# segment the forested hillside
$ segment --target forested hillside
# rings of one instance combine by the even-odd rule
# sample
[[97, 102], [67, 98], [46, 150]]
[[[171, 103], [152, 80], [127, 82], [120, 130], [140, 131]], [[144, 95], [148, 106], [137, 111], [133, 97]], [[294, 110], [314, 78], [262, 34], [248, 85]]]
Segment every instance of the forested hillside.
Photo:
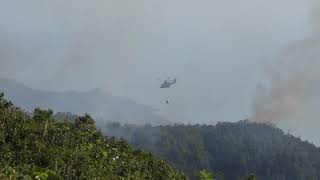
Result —
[[104, 137], [100, 131], [97, 131], [95, 123], [90, 116], [77, 117], [73, 123], [66, 121], [58, 121], [53, 119], [51, 111], [36, 109], [31, 117], [11, 103], [3, 99], [3, 94], [0, 94], [0, 179], [35, 179], [39, 180], [50, 179], [121, 179], [187, 179], [183, 174], [173, 169], [162, 160], [150, 154], [133, 148], [124, 141], [111, 138]]
[[[320, 149], [311, 144], [293, 136], [285, 134], [279, 129], [269, 125], [252, 123], [245, 121], [234, 123], [219, 123], [215, 126], [209, 125], [140, 126], [134, 125], [121, 125], [117, 123], [107, 124], [99, 127], [103, 132], [97, 130], [95, 122], [89, 115], [79, 116], [68, 113], [59, 113], [54, 115], [51, 110], [36, 109], [31, 115], [16, 107], [10, 102], [5, 100], [1, 93], [0, 103], [0, 179], [88, 179], [92, 178], [113, 179], [188, 179], [182, 172], [192, 179], [198, 179], [199, 175], [204, 179], [210, 179], [223, 180], [257, 179], [247, 174], [256, 174], [260, 180], [313, 180], [320, 179]], [[103, 135], [122, 137], [128, 140], [135, 148], [124, 141], [107, 137]], [[159, 158], [165, 159], [173, 168], [164, 161]], [[214, 172], [214, 176], [210, 176], [210, 172]], [[150, 153], [159, 155], [155, 156]]]
[[264, 124], [251, 123], [247, 121], [242, 121], [237, 123], [219, 123], [215, 126], [207, 125], [190, 125], [158, 126], [154, 127], [150, 126], [141, 126], [126, 125], [122, 126], [118, 123], [110, 124], [102, 128], [106, 134], [125, 138], [133, 145], [138, 148], [144, 149], [157, 154], [169, 161], [171, 165], [187, 173], [191, 178], [195, 178], [199, 170], [206, 169], [215, 172], [217, 179], [233, 180], [237, 180], [247, 174], [252, 173], [256, 174], [260, 180], [316, 180], [320, 179], [320, 149], [311, 144], [293, 136], [284, 134], [280, 129]]

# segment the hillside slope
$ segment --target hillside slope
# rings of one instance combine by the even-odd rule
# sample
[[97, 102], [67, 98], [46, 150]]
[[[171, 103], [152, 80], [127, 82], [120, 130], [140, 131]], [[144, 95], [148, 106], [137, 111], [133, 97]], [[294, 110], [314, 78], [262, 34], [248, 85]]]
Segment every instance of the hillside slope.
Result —
[[216, 174], [218, 180], [224, 178], [226, 180], [237, 180], [241, 177], [247, 174], [252, 173], [256, 174], [260, 180], [315, 180], [320, 179], [320, 149], [311, 144], [293, 136], [284, 134], [280, 129], [264, 124], [259, 124], [242, 121], [237, 123], [219, 123], [215, 126], [201, 125], [186, 125], [164, 126], [142, 126], [144, 127], [126, 125], [122, 126], [116, 123], [107, 126], [103, 128], [105, 133], [111, 136], [123, 137], [136, 147], [150, 151], [159, 155], [168, 161], [175, 167], [187, 173], [191, 178], [195, 178], [198, 171], [204, 169], [210, 170]]
[[121, 122], [136, 124], [152, 124], [156, 125], [165, 124], [170, 124], [170, 122], [154, 112], [152, 107], [139, 104], [127, 98], [113, 96], [98, 89], [94, 89], [87, 92], [68, 91], [64, 92], [53, 92], [33, 89], [26, 86], [13, 80], [5, 79], [0, 79], [0, 92], [5, 93], [9, 100], [13, 102], [17, 105], [31, 112], [38, 107], [46, 109], [50, 108], [60, 112], [69, 112], [75, 114], [80, 114], [89, 113], [96, 118], [103, 119], [104, 121]]
[[72, 123], [57, 121], [52, 118], [52, 111], [46, 111], [38, 109], [35, 110], [33, 117], [30, 117], [19, 109], [15, 107], [9, 102], [3, 99], [3, 95], [0, 93], [0, 179], [91, 179], [95, 178], [100, 179], [185, 179], [187, 178], [181, 173], [173, 169], [162, 160], [152, 155], [133, 148], [124, 141], [120, 141], [104, 137], [101, 132], [97, 131], [93, 119], [89, 116], [79, 117]]

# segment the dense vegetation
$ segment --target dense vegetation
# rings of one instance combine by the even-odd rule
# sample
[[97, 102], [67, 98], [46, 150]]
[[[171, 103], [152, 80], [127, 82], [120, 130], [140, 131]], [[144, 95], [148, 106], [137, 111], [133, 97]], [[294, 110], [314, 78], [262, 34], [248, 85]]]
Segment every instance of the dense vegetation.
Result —
[[107, 138], [103, 136], [101, 132], [96, 130], [96, 125], [90, 116], [79, 117], [72, 123], [65, 121], [56, 121], [52, 116], [52, 111], [36, 109], [31, 116], [16, 107], [10, 102], [3, 99], [3, 94], [0, 94], [0, 179], [91, 179], [95, 178], [108, 179], [187, 179], [183, 174], [173, 169], [163, 161], [150, 154], [133, 148], [124, 141]]
[[[58, 113], [54, 115], [52, 111], [37, 109], [31, 114], [23, 111], [4, 99], [0, 93], [0, 179], [90, 179], [94, 178], [111, 179], [187, 179], [184, 174], [173, 169], [165, 162], [149, 153], [134, 148], [139, 148], [156, 154], [165, 159], [175, 168], [184, 171], [191, 179], [212, 180], [257, 180], [256, 176], [247, 174], [256, 174], [259, 180], [309, 180], [320, 179], [320, 149], [311, 144], [293, 136], [284, 134], [281, 130], [269, 125], [252, 123], [245, 121], [234, 123], [219, 123], [215, 126], [203, 125], [146, 126], [124, 125], [117, 123], [104, 125], [100, 124], [100, 128], [104, 132], [97, 131], [95, 121], [89, 116], [77, 116], [70, 113]], [[123, 140], [105, 137], [102, 133], [110, 136], [123, 137], [136, 147], [132, 147]]]
[[200, 170], [205, 169], [214, 172], [216, 179], [237, 180], [243, 178], [246, 174], [255, 173], [260, 180], [313, 180], [320, 179], [320, 149], [309, 143], [301, 140], [290, 135], [284, 134], [281, 130], [270, 125], [251, 123], [247, 121], [242, 121], [237, 123], [219, 123], [215, 126], [207, 125], [186, 125], [164, 126], [140, 126], [126, 125], [122, 126], [118, 123], [110, 124], [104, 127], [104, 133], [115, 136], [125, 138], [136, 147], [158, 154], [165, 159], [176, 168], [180, 169], [187, 173], [189, 177], [195, 178]]

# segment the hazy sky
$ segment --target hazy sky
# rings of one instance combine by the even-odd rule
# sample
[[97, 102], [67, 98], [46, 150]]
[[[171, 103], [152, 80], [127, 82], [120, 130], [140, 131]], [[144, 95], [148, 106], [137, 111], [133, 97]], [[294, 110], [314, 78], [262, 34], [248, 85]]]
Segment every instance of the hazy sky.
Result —
[[[311, 36], [314, 27], [311, 0], [176, 0], [71, 0], [57, 0], [53, 1], [35, 0], [24, 1], [12, 0], [0, 0], [0, 77], [14, 78], [33, 88], [56, 90], [85, 90], [98, 87], [115, 95], [126, 96], [144, 104], [151, 105], [158, 109], [160, 114], [171, 120], [179, 122], [196, 122], [237, 121], [251, 116], [252, 104], [257, 86], [266, 81], [265, 68], [275, 60], [284, 49]], [[178, 78], [178, 83], [170, 89], [159, 89], [160, 83], [159, 78], [165, 79], [169, 76]], [[168, 95], [171, 100], [170, 106], [164, 103]]]

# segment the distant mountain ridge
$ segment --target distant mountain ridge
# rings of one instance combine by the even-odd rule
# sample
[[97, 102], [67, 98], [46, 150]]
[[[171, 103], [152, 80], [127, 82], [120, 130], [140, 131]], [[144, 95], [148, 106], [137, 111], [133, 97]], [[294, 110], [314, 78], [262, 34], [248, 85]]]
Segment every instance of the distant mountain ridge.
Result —
[[45, 108], [50, 108], [58, 112], [69, 112], [75, 114], [80, 114], [89, 113], [98, 119], [102, 119], [108, 121], [113, 121], [132, 124], [151, 124], [156, 125], [165, 124], [169, 124], [170, 122], [157, 114], [151, 106], [141, 105], [127, 98], [113, 96], [98, 89], [93, 89], [86, 92], [70, 91], [60, 92], [56, 92], [33, 89], [25, 85], [14, 80], [8, 79], [0, 78], [0, 92], [4, 92], [7, 98], [12, 101], [17, 105], [29, 111], [33, 111], [36, 107]]

